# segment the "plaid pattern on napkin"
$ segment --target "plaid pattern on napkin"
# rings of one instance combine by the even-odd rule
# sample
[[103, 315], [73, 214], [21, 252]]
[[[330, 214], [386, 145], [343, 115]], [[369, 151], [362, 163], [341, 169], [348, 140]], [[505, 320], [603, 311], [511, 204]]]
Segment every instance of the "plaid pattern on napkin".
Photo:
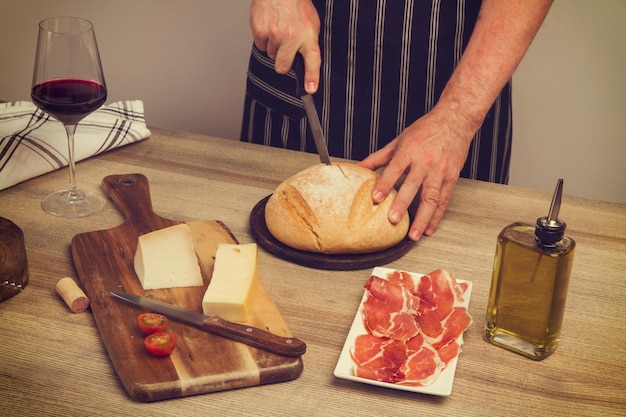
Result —
[[[7, 188], [34, 177], [50, 172], [68, 165], [68, 146], [66, 133], [62, 123], [42, 111], [29, 101], [0, 103], [0, 190]], [[115, 148], [147, 138], [151, 133], [145, 124], [143, 102], [139, 100], [130, 100], [117, 102], [104, 106], [87, 116], [78, 124], [75, 135], [75, 158], [76, 162]]]

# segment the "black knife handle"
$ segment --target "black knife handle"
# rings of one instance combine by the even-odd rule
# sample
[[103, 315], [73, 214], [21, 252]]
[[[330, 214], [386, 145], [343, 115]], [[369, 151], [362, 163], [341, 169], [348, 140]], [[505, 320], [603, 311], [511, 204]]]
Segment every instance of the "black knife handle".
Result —
[[304, 66], [304, 58], [300, 53], [296, 53], [293, 63], [292, 68], [294, 70], [296, 77], [296, 96], [301, 97], [304, 95], [308, 94], [305, 89], [304, 84], [304, 75], [305, 71]]
[[276, 335], [261, 329], [224, 320], [217, 316], [211, 316], [203, 322], [201, 327], [204, 331], [246, 344], [276, 354], [289, 357], [298, 357], [304, 354], [306, 350], [306, 344], [299, 339], [291, 337], [287, 338]]

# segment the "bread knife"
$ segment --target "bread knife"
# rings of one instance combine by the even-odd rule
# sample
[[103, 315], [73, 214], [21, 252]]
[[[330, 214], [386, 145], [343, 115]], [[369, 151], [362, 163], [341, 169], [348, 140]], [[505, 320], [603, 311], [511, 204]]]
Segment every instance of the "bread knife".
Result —
[[310, 94], [307, 93], [304, 87], [304, 60], [301, 54], [297, 53], [294, 59], [293, 69], [296, 75], [296, 93], [302, 100], [307, 117], [309, 126], [312, 132], [314, 140], [321, 162], [330, 165], [331, 163], [325, 139], [313, 98]]
[[291, 357], [298, 357], [304, 354], [306, 350], [306, 344], [298, 339], [291, 337], [282, 337], [258, 328], [225, 320], [215, 315], [207, 316], [203, 314], [191, 311], [160, 301], [151, 298], [120, 292], [110, 292], [114, 296], [128, 302], [145, 308], [151, 311], [162, 314], [169, 318], [197, 327], [207, 332], [255, 347], [279, 355]]

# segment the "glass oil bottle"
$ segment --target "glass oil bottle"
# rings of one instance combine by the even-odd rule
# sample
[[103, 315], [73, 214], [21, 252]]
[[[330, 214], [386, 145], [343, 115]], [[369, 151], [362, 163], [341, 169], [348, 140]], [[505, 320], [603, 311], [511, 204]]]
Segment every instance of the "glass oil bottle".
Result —
[[574, 240], [564, 235], [566, 224], [558, 218], [561, 202], [563, 180], [559, 178], [548, 216], [538, 218], [535, 226], [519, 222], [510, 225], [504, 228], [498, 237], [484, 335], [484, 339], [493, 344], [523, 355], [534, 360], [543, 360], [556, 349], [559, 340], [575, 246]]

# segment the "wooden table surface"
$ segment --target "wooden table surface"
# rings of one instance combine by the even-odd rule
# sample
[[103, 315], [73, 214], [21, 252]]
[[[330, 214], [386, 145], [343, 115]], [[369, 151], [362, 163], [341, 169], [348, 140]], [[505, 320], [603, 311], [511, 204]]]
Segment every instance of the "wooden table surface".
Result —
[[[0, 415], [47, 415], [80, 416], [112, 415], [181, 416], [208, 415], [328, 416], [339, 415], [413, 416], [418, 415], [626, 415], [626, 205], [564, 196], [561, 214], [577, 244], [560, 346], [552, 356], [538, 363], [483, 342], [482, 335], [497, 234], [505, 226], [516, 221], [534, 222], [537, 217], [547, 214], [551, 193], [460, 179], [437, 234], [420, 240], [407, 255], [385, 266], [423, 273], [442, 267], [474, 283], [469, 310], [475, 321], [466, 333], [451, 396], [439, 397], [382, 388], [334, 378], [333, 371], [363, 293], [362, 287], [371, 270], [341, 271], [316, 270], [290, 263], [260, 250], [260, 277], [294, 335], [307, 342], [303, 374], [295, 381], [142, 404], [129, 399], [114, 372], [90, 311], [72, 314], [55, 291], [56, 282], [64, 276], [76, 277], [69, 249], [71, 238], [78, 233], [115, 227], [125, 220], [108, 199], [101, 214], [71, 221], [46, 215], [39, 205], [46, 193], [64, 187], [68, 177], [65, 169], [26, 182], [0, 192], [0, 216], [10, 219], [24, 231], [31, 279], [24, 292], [0, 303]], [[176, 220], [222, 220], [242, 243], [254, 242], [249, 229], [249, 215], [254, 205], [291, 174], [318, 162], [318, 156], [191, 134], [154, 129], [151, 138], [77, 164], [78, 185], [100, 192], [101, 179], [110, 174], [142, 173], [149, 178], [155, 213]]]

